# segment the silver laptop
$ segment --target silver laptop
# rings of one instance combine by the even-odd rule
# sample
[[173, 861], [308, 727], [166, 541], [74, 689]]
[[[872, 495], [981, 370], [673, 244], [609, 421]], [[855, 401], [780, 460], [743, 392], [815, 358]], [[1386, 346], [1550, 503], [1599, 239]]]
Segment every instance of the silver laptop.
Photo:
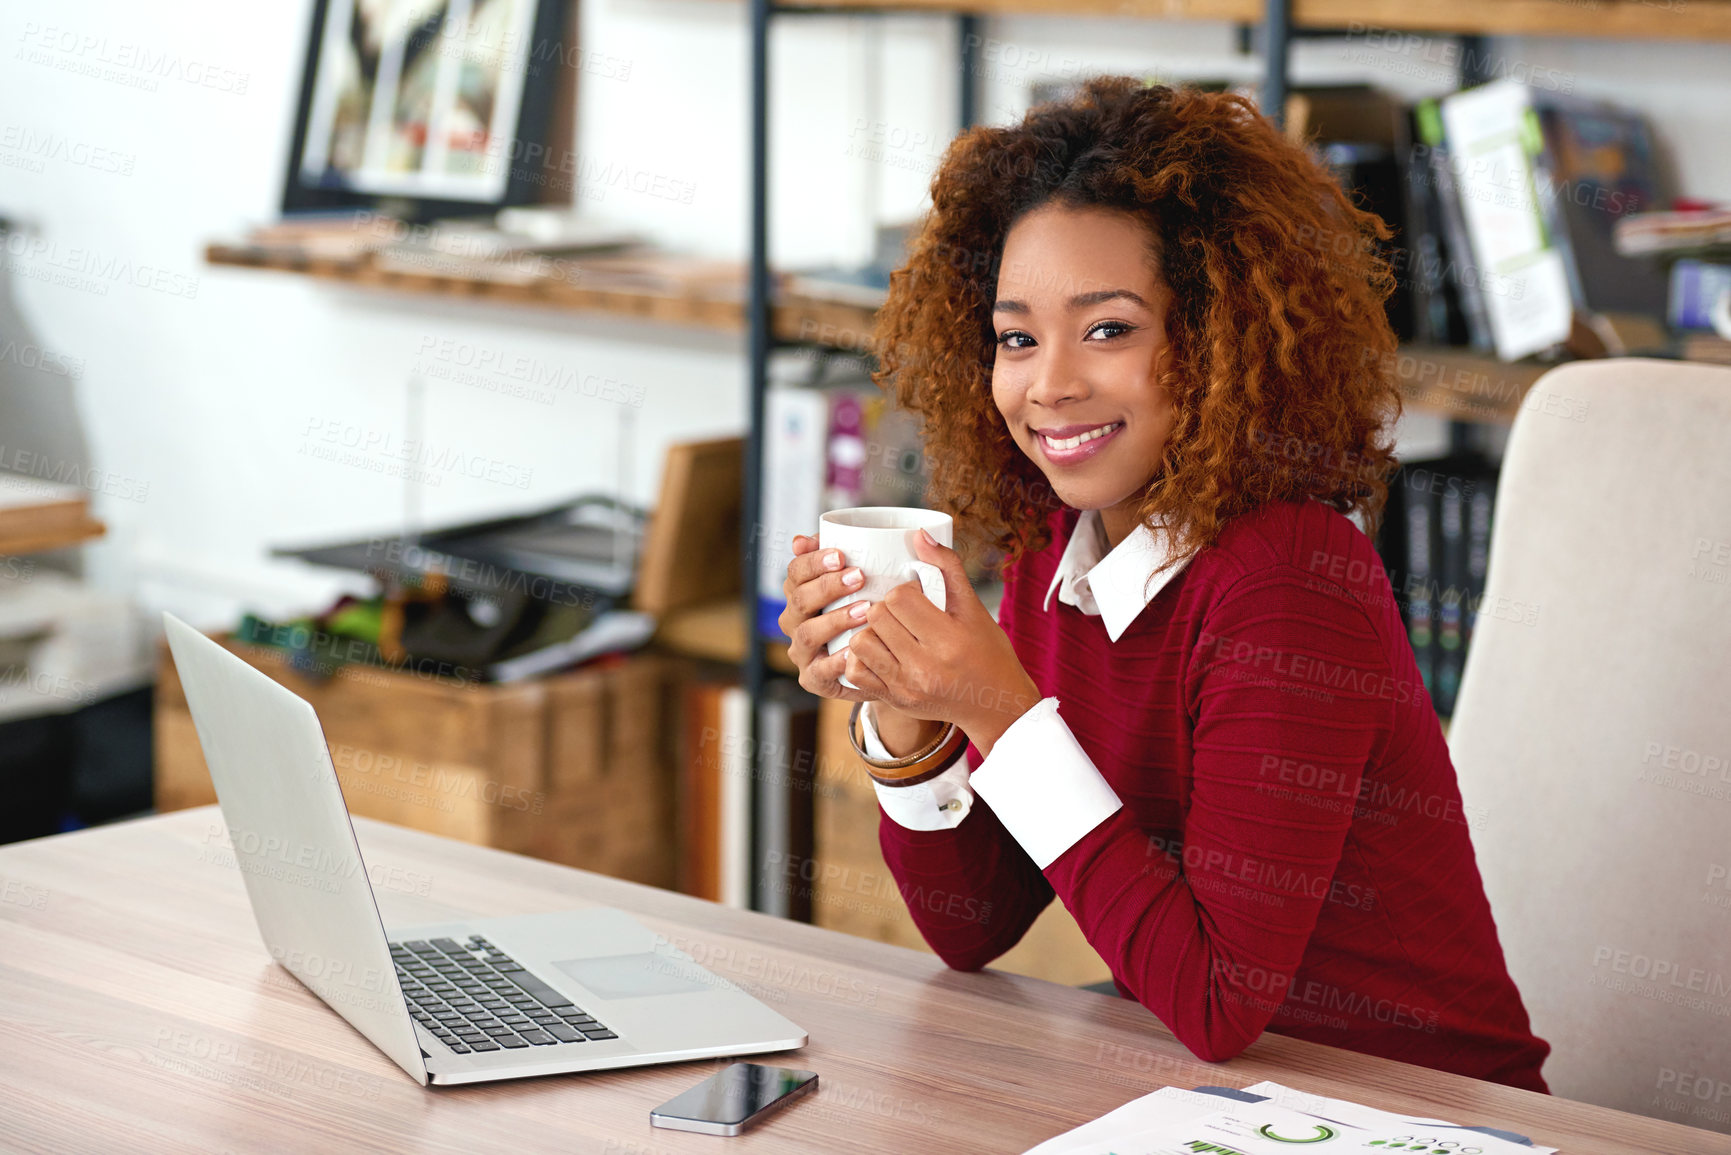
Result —
[[164, 613], [167, 637], [261, 934], [273, 958], [420, 1083], [455, 1084], [786, 1050], [805, 1046], [807, 1032], [711, 972], [620, 910], [602, 908], [385, 929], [318, 718], [311, 705], [185, 623]]

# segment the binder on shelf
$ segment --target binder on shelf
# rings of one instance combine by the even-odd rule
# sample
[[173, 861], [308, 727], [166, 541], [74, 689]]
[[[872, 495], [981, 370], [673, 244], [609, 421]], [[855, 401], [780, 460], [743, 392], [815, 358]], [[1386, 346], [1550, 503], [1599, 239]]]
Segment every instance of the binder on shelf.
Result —
[[1575, 308], [1565, 259], [1550, 230], [1536, 190], [1550, 179], [1545, 166], [1543, 136], [1528, 87], [1515, 81], [1498, 81], [1444, 97], [1438, 104], [1454, 182], [1497, 355], [1509, 362], [1564, 342], [1570, 334]]
[[713, 901], [721, 900], [721, 802], [723, 738], [722, 701], [730, 682], [718, 680], [694, 680], [685, 686], [678, 783], [678, 828], [679, 832], [678, 885], [682, 892]]
[[1493, 513], [1498, 477], [1496, 469], [1487, 463], [1468, 500], [1467, 529], [1467, 611], [1465, 617], [1465, 646], [1470, 648], [1475, 632], [1479, 608], [1485, 595]]
[[766, 684], [759, 706], [759, 786], [756, 809], [757, 857], [755, 908], [773, 915], [804, 921], [811, 919], [810, 884], [805, 874], [815, 855], [813, 793], [815, 788], [819, 699], [789, 679], [774, 679]]
[[1460, 477], [1449, 475], [1436, 496], [1438, 588], [1435, 604], [1433, 704], [1438, 714], [1450, 717], [1459, 688], [1464, 656], [1465, 635], [1466, 537], [1467, 510]]
[[758, 619], [754, 626], [758, 635], [769, 639], [785, 638], [777, 622], [786, 605], [783, 586], [793, 553], [792, 540], [795, 535], [816, 533], [823, 508], [823, 493], [827, 470], [826, 446], [829, 430], [829, 397], [816, 390], [791, 385], [769, 389], [764, 406], [762, 512], [758, 541]]
[[1393, 230], [1391, 239], [1378, 245], [1396, 273], [1394, 291], [1384, 305], [1392, 328], [1403, 343], [1417, 339], [1414, 270], [1418, 268], [1411, 242], [1420, 230], [1412, 216], [1404, 165], [1411, 152], [1410, 123], [1404, 107], [1395, 95], [1365, 84], [1306, 86], [1292, 91], [1286, 99], [1284, 133], [1290, 141], [1316, 151], [1354, 203], [1380, 217]]
[[1544, 92], [1534, 102], [1542, 133], [1540, 201], [1548, 227], [1563, 257], [1577, 311], [1614, 312], [1659, 317], [1665, 310], [1667, 287], [1664, 271], [1652, 262], [1619, 254], [1615, 239], [1619, 220], [1657, 207], [1666, 197], [1649, 126], [1643, 115], [1603, 102]]
[[1435, 100], [1424, 100], [1415, 105], [1414, 117], [1417, 134], [1425, 149], [1423, 156], [1425, 172], [1419, 179], [1431, 189], [1435, 215], [1440, 229], [1437, 239], [1443, 254], [1444, 282], [1453, 289], [1467, 343], [1476, 350], [1489, 351], [1493, 346], [1490, 324], [1484, 301], [1484, 291], [1474, 260], [1466, 225], [1457, 193], [1439, 106]]
[[1435, 586], [1433, 504], [1427, 487], [1412, 484], [1411, 473], [1404, 466], [1400, 472], [1403, 483], [1401, 489], [1405, 518], [1405, 583], [1408, 634], [1424, 687], [1434, 695], [1436, 650], [1434, 645], [1436, 607], [1432, 596]]
[[1682, 330], [1713, 330], [1711, 312], [1721, 297], [1731, 293], [1731, 263], [1712, 263], [1691, 259], [1684, 259], [1674, 262], [1670, 273], [1668, 297], [1668, 321], [1672, 328]]
[[747, 910], [751, 905], [752, 780], [754, 775], [750, 726], [751, 704], [749, 693], [743, 685], [731, 684], [722, 689], [719, 705], [719, 804], [718, 857], [719, 901], [726, 905]]
[[1390, 483], [1390, 500], [1377, 545], [1402, 612], [1417, 668], [1436, 711], [1445, 718], [1452, 714], [1485, 587], [1498, 466], [1476, 451], [1430, 460], [1404, 462]]

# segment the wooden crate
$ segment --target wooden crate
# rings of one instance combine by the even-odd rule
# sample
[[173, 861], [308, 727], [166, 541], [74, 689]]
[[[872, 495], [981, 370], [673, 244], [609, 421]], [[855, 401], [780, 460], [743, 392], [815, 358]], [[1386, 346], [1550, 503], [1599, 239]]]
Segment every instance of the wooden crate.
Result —
[[[820, 705], [817, 785], [814, 794], [816, 848], [810, 878], [814, 922], [829, 929], [919, 949], [928, 949], [883, 861], [878, 839], [879, 809], [874, 788], [845, 733], [852, 703], [828, 699]], [[1110, 980], [1110, 971], [1060, 901], [1054, 900], [1015, 947], [991, 964], [994, 968], [1072, 985]]]
[[[359, 665], [346, 666], [319, 680], [295, 671], [280, 651], [219, 638], [228, 649], [311, 703], [320, 717], [349, 810], [360, 815], [663, 887], [673, 887], [677, 854], [673, 828], [678, 689], [686, 676], [687, 660], [653, 653], [635, 653], [620, 664], [505, 685], [468, 684]], [[161, 650], [155, 701], [155, 790], [157, 809], [165, 811], [212, 803], [216, 798], [181, 686], [165, 645]]]

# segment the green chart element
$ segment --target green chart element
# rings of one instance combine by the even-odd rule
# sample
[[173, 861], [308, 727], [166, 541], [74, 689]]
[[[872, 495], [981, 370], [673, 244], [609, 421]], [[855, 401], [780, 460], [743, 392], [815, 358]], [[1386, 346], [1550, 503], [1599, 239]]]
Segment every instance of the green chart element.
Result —
[[1337, 1132], [1326, 1126], [1319, 1124], [1314, 1126], [1315, 1134], [1303, 1137], [1292, 1137], [1274, 1132], [1272, 1124], [1265, 1124], [1258, 1128], [1257, 1133], [1263, 1137], [1277, 1142], [1300, 1145], [1324, 1142], [1337, 1137]]

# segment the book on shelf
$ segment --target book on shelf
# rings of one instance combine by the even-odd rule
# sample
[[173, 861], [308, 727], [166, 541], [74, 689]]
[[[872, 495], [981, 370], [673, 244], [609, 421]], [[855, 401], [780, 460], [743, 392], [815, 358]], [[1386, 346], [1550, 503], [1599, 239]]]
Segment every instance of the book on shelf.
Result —
[[1628, 255], [1626, 221], [1637, 221], [1666, 196], [1652, 133], [1645, 117], [1607, 103], [1538, 90], [1514, 81], [1497, 81], [1417, 105], [1414, 122], [1429, 151], [1439, 210], [1472, 343], [1483, 348], [1487, 339], [1499, 357], [1511, 361], [1569, 341], [1575, 317], [1618, 314], [1658, 317], [1665, 311], [1666, 285], [1663, 270]]
[[1528, 87], [1516, 81], [1498, 81], [1443, 97], [1438, 106], [1454, 184], [1496, 353], [1505, 362], [1546, 350], [1568, 339], [1575, 314], [1566, 257], [1548, 227], [1537, 190], [1549, 181], [1543, 138]]
[[754, 888], [756, 909], [781, 917], [811, 921], [810, 887], [805, 874], [814, 856], [814, 821], [813, 794], [816, 783], [819, 699], [790, 679], [778, 678], [767, 683], [759, 704], [758, 789], [755, 809], [757, 844]]
[[1672, 328], [1682, 330], [1714, 330], [1712, 314], [1720, 299], [1731, 292], [1731, 263], [1713, 263], [1687, 258], [1675, 261], [1670, 269], [1667, 318]]
[[1448, 316], [1449, 297], [1443, 298], [1444, 317], [1438, 322], [1433, 311], [1427, 310], [1430, 339], [1441, 345], [1463, 343], [1476, 350], [1489, 352], [1494, 345], [1481, 282], [1474, 265], [1470, 240], [1460, 206], [1438, 103], [1427, 99], [1416, 104], [1413, 115], [1417, 143], [1410, 157], [1409, 184], [1418, 184], [1424, 191], [1425, 227], [1433, 230], [1427, 246], [1421, 237], [1420, 254], [1434, 248], [1441, 267], [1436, 279], [1442, 291], [1452, 296], [1456, 316]]
[[751, 900], [750, 697], [734, 673], [695, 678], [684, 687], [678, 782], [679, 888], [686, 894], [747, 909]]
[[830, 400], [824, 392], [792, 386], [771, 387], [765, 398], [762, 442], [761, 533], [758, 543], [758, 633], [765, 638], [784, 638], [778, 620], [786, 605], [784, 585], [793, 555], [793, 537], [816, 534], [823, 507], [823, 489], [827, 468], [826, 440], [828, 435]]
[[713, 901], [720, 900], [720, 799], [722, 748], [721, 702], [728, 683], [715, 680], [693, 680], [684, 687], [678, 777], [678, 885], [682, 892]]
[[[1416, 340], [1419, 308], [1413, 273], [1419, 266], [1411, 245], [1415, 234], [1407, 178], [1411, 142], [1409, 118], [1399, 98], [1366, 84], [1306, 87], [1294, 90], [1286, 99], [1284, 131], [1290, 141], [1311, 147], [1357, 205], [1386, 221], [1394, 236], [1378, 246], [1395, 271], [1395, 287], [1385, 306], [1391, 326], [1402, 341]], [[1316, 239], [1326, 254], [1340, 238], [1325, 236]]]
[[1390, 498], [1377, 545], [1403, 618], [1419, 675], [1439, 715], [1452, 715], [1485, 588], [1497, 478], [1497, 466], [1480, 453], [1470, 452], [1435, 459], [1404, 462], [1390, 483]]
[[1400, 610], [1419, 676], [1428, 694], [1435, 685], [1434, 616], [1431, 594], [1434, 587], [1431, 506], [1423, 490], [1423, 480], [1415, 478], [1412, 464], [1404, 462], [1390, 481], [1388, 503], [1378, 545]]
[[1617, 220], [1613, 238], [1617, 251], [1626, 256], [1649, 255], [1695, 255], [1714, 256], [1718, 259], [1731, 259], [1731, 208], [1703, 206], [1697, 208], [1639, 212]]
[[722, 690], [719, 705], [720, 754], [719, 763], [718, 863], [719, 901], [731, 907], [750, 909], [752, 896], [752, 783], [755, 772], [752, 762], [751, 711], [750, 695], [742, 684], [730, 684]]
[[1540, 203], [1563, 258], [1576, 310], [1587, 313], [1627, 313], [1658, 317], [1664, 312], [1667, 288], [1664, 271], [1651, 262], [1620, 254], [1614, 239], [1619, 220], [1655, 208], [1665, 196], [1651, 131], [1644, 116], [1607, 103], [1547, 92], [1533, 102], [1543, 142], [1542, 161], [1547, 180], [1538, 188]]
[[1433, 641], [1435, 649], [1432, 701], [1438, 714], [1452, 717], [1452, 705], [1458, 693], [1464, 656], [1465, 633], [1466, 531], [1467, 511], [1458, 479], [1450, 477], [1439, 493], [1434, 491], [1437, 587]]

